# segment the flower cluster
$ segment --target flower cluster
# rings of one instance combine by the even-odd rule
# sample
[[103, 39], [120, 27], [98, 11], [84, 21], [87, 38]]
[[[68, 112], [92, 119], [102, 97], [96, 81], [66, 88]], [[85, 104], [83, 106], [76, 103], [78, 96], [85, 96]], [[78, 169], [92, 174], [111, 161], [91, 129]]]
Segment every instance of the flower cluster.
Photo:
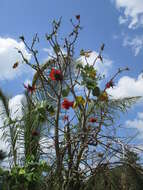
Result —
[[106, 85], [106, 89], [110, 88], [111, 86], [113, 89], [114, 85], [114, 84], [112, 80], [110, 80]]
[[63, 102], [62, 103], [62, 108], [67, 110], [71, 107], [73, 107], [74, 103], [74, 101], [70, 101], [65, 98]]
[[100, 93], [99, 100], [102, 101], [108, 101], [108, 95], [106, 91], [104, 91], [101, 95]]
[[85, 99], [81, 96], [77, 96], [75, 101], [73, 105], [73, 108], [75, 108], [79, 105], [80, 105], [84, 106], [85, 102]]
[[51, 80], [55, 81], [59, 81], [63, 80], [63, 76], [60, 70], [53, 68], [52, 68], [49, 76]]

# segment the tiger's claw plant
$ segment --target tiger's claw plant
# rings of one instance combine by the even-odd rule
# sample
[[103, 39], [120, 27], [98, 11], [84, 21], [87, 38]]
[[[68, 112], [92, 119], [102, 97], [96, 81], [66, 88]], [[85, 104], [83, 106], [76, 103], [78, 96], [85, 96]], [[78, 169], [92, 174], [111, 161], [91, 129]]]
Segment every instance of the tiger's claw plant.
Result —
[[[10, 157], [13, 161], [8, 177], [8, 185], [13, 189], [25, 189], [29, 190], [38, 189], [68, 190], [73, 189], [77, 190], [85, 188], [85, 182], [92, 176], [96, 175], [104, 163], [110, 167], [110, 161], [117, 156], [119, 158], [122, 154], [121, 150], [117, 143], [118, 136], [115, 136], [114, 118], [116, 113], [126, 111], [127, 108], [139, 98], [134, 97], [119, 99], [110, 98], [107, 89], [114, 87], [115, 83], [114, 81], [118, 74], [128, 70], [129, 68], [119, 69], [115, 75], [102, 87], [101, 82], [105, 80], [95, 67], [100, 61], [104, 62], [102, 55], [104, 48], [104, 44], [102, 45], [98, 54], [92, 63], [88, 59], [91, 55], [93, 51], [80, 50], [80, 56], [85, 60], [84, 63], [80, 60], [75, 58], [75, 44], [81, 29], [80, 22], [80, 15], [77, 15], [75, 22], [71, 19], [72, 31], [64, 39], [60, 40], [59, 35], [59, 31], [61, 24], [61, 20], [52, 22], [52, 32], [45, 35], [46, 39], [53, 51], [53, 55], [49, 55], [49, 59], [46, 63], [41, 64], [38, 58], [38, 51], [35, 44], [40, 42], [37, 33], [33, 39], [31, 45], [27, 43], [24, 36], [21, 36], [20, 39], [25, 45], [27, 49], [32, 56], [34, 61], [30, 62], [24, 55], [22, 51], [18, 50], [23, 59], [23, 63], [30, 67], [35, 71], [33, 78], [32, 84], [25, 85], [27, 101], [26, 105], [23, 109], [23, 115], [19, 120], [13, 121], [9, 113], [9, 109], [4, 98], [1, 96], [9, 121], [4, 127], [4, 131], [9, 131], [10, 145]], [[16, 70], [20, 63], [16, 63], [12, 67]]]

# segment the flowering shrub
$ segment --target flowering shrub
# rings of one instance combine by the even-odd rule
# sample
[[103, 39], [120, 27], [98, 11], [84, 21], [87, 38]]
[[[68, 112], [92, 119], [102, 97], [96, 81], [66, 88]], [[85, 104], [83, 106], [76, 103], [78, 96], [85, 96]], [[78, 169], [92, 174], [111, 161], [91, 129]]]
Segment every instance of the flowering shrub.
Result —
[[[93, 51], [81, 49], [80, 54], [85, 60], [86, 65], [78, 61], [74, 56], [74, 46], [81, 28], [80, 23], [80, 15], [76, 15], [76, 19], [75, 23], [71, 20], [73, 28], [72, 32], [65, 38], [62, 46], [58, 41], [58, 31], [61, 24], [61, 20], [57, 21], [53, 21], [52, 30], [51, 34], [46, 34], [46, 38], [54, 52], [54, 56], [44, 64], [40, 64], [37, 56], [38, 52], [35, 48], [35, 43], [39, 41], [37, 34], [33, 39], [32, 46], [29, 46], [22, 35], [20, 38], [34, 58], [34, 63], [30, 63], [24, 56], [22, 50], [17, 51], [22, 57], [25, 64], [35, 70], [35, 74], [33, 78], [32, 85], [23, 85], [26, 90], [27, 105], [24, 109], [22, 119], [15, 121], [11, 118], [5, 99], [2, 99], [7, 110], [7, 116], [9, 119], [4, 129], [8, 128], [9, 133], [10, 151], [9, 155], [12, 160], [12, 169], [9, 174], [10, 178], [10, 187], [16, 190], [24, 188], [30, 190], [42, 189], [39, 184], [43, 184], [44, 189], [62, 190], [79, 189], [84, 189], [84, 183], [89, 177], [97, 174], [98, 170], [105, 162], [110, 166], [111, 158], [115, 158], [115, 151], [119, 157], [122, 155], [117, 144], [117, 139], [111, 131], [116, 129], [113, 127], [114, 119], [114, 113], [124, 110], [133, 103], [138, 97], [118, 99], [115, 100], [109, 96], [107, 89], [114, 88], [115, 83], [114, 81], [118, 74], [124, 71], [128, 70], [128, 68], [119, 69], [111, 79], [106, 83], [103, 89], [99, 83], [105, 79], [95, 67], [98, 61], [104, 62], [102, 55], [104, 48], [104, 43], [101, 47], [99, 53], [95, 58], [92, 64], [88, 59]], [[13, 64], [13, 69], [16, 69], [20, 63]], [[22, 147], [21, 152], [18, 152], [18, 147]]]

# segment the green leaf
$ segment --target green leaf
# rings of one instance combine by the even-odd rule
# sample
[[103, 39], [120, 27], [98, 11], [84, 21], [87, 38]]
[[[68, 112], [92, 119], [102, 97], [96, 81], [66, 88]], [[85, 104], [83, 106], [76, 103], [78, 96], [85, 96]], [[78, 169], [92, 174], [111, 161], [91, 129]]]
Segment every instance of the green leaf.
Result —
[[69, 93], [70, 89], [68, 88], [62, 90], [62, 95], [63, 97], [67, 97]]
[[88, 76], [85, 81], [86, 85], [87, 88], [92, 90], [93, 89], [95, 88], [96, 84], [96, 82], [90, 78]]
[[82, 49], [81, 48], [80, 55], [82, 56], [86, 55], [85, 54], [84, 50]]
[[76, 62], [76, 68], [79, 69], [77, 68], [82, 69], [83, 69], [83, 64], [82, 66], [83, 63], [79, 60], [77, 61]]
[[22, 167], [19, 172], [19, 175], [24, 175], [26, 173], [24, 169]]
[[100, 95], [100, 88], [99, 87], [95, 87], [92, 91], [92, 95], [95, 96], [99, 97]]
[[52, 105], [48, 105], [47, 107], [47, 111], [51, 114], [54, 114], [55, 112], [55, 111]]
[[26, 175], [26, 177], [27, 181], [31, 182], [33, 179], [33, 173], [30, 173]]

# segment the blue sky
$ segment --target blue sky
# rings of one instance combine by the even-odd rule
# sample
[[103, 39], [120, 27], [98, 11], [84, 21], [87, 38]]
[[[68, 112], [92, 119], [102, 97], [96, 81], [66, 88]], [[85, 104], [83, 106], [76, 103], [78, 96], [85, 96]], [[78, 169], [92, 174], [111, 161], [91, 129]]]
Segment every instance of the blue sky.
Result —
[[[70, 26], [69, 19], [74, 17], [77, 13], [81, 15], [81, 24], [83, 27], [77, 45], [77, 52], [78, 54], [81, 48], [94, 50], [98, 50], [102, 42], [106, 43], [105, 55], [109, 57], [114, 63], [113, 65], [114, 69], [115, 69], [121, 66], [129, 66], [132, 71], [128, 75], [137, 77], [138, 73], [141, 72], [141, 59], [143, 55], [143, 51], [140, 51], [137, 56], [134, 56], [133, 45], [126, 45], [126, 47], [123, 46], [125, 39], [129, 38], [128, 42], [132, 38], [139, 36], [143, 38], [141, 33], [142, 31], [142, 27], [138, 27], [137, 29], [129, 29], [127, 24], [119, 24], [119, 17], [123, 14], [123, 10], [121, 8], [120, 10], [116, 8], [116, 1], [104, 0], [99, 0], [95, 1], [91, 0], [90, 2], [85, 0], [84, 2], [80, 0], [76, 1], [70, 0], [72, 1], [60, 0], [62, 1], [54, 0], [50, 1], [50, 0], [37, 1], [31, 0], [25, 0], [21, 1], [17, 0], [11, 1], [6, 0], [1, 2], [0, 11], [0, 20], [1, 26], [0, 37], [5, 38], [11, 38], [19, 41], [18, 37], [22, 34], [24, 35], [28, 42], [30, 42], [33, 35], [37, 32], [39, 35], [41, 41], [40, 48], [47, 48], [47, 44], [44, 41], [44, 36], [46, 32], [50, 31], [50, 24], [53, 19], [57, 19], [62, 16], [63, 20], [61, 32], [64, 31], [65, 33], [71, 30]], [[41, 61], [45, 58], [40, 56]]]
[[[43, 51], [43, 48], [49, 48], [44, 41], [45, 33], [50, 31], [51, 27], [51, 23], [53, 19], [59, 19], [62, 15], [62, 22], [61, 35], [67, 33], [71, 28], [69, 20], [79, 13], [81, 16], [81, 24], [83, 28], [80, 34], [76, 49], [76, 57], [82, 48], [91, 50], [97, 52], [100, 46], [104, 41], [105, 45], [105, 50], [104, 52], [106, 73], [109, 78], [119, 67], [129, 67], [130, 71], [120, 75], [116, 81], [116, 88], [109, 92], [116, 97], [134, 96], [143, 95], [143, 80], [141, 74], [143, 67], [142, 63], [143, 57], [143, 0], [89, 0], [36, 0], [15, 0], [11, 1], [7, 0], [1, 0], [0, 5], [0, 22], [1, 26], [0, 35], [0, 86], [8, 95], [13, 96], [23, 93], [23, 83], [27, 80], [31, 80], [33, 73], [29, 70], [25, 71], [25, 68], [21, 67], [16, 71], [12, 72], [12, 66], [14, 62], [20, 59], [20, 57], [14, 49], [15, 45], [21, 48], [28, 55], [24, 47], [20, 42], [18, 37], [23, 34], [30, 44], [32, 36], [36, 33], [38, 33], [40, 39], [39, 50], [39, 58], [42, 63], [47, 57], [46, 52]], [[134, 128], [140, 132], [140, 138], [142, 141], [143, 135], [143, 115], [141, 114], [143, 111], [142, 107], [143, 103], [141, 102], [132, 108], [128, 115], [125, 115], [124, 124]], [[106, 62], [111, 63], [110, 66]]]

